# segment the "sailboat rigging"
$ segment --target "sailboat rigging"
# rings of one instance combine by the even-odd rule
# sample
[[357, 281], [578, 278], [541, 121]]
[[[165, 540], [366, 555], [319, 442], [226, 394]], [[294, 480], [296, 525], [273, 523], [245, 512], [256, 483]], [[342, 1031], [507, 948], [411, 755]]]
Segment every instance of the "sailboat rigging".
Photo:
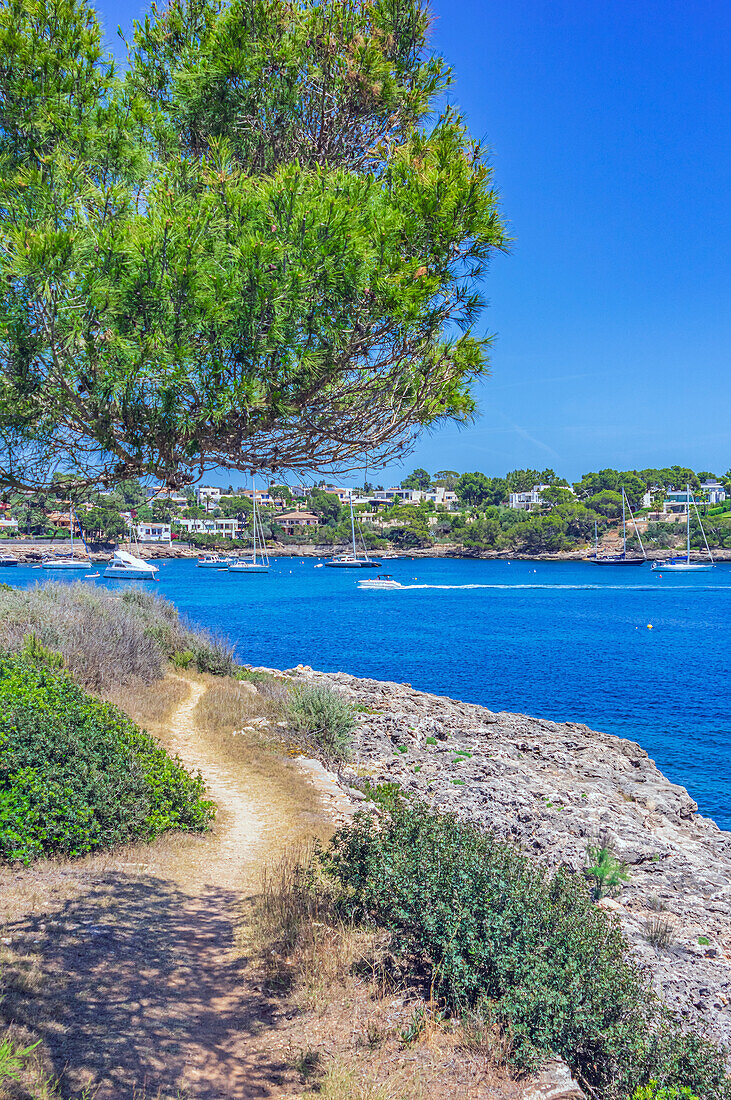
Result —
[[269, 571], [270, 563], [262, 526], [257, 510], [255, 477], [252, 471], [252, 552], [250, 557], [234, 558], [228, 566], [228, 572], [245, 573], [265, 573]]
[[[601, 565], [638, 566], [644, 564], [646, 560], [646, 554], [640, 533], [634, 516], [623, 486], [622, 487], [622, 534], [623, 548], [621, 554], [599, 556], [596, 551], [594, 556], [588, 559], [592, 564]], [[642, 556], [627, 554], [626, 514], [629, 511], [640, 545]], [[597, 541], [597, 550], [598, 552], [598, 539]]]
[[369, 558], [367, 550], [364, 545], [363, 554], [359, 558], [356, 544], [354, 511], [353, 511], [352, 488], [349, 493], [352, 550], [335, 556], [331, 560], [324, 563], [327, 567], [336, 568], [381, 568], [381, 563]]
[[[670, 571], [689, 571], [708, 570], [714, 567], [715, 563], [708, 543], [704, 528], [694, 495], [687, 483], [686, 490], [686, 556], [677, 556], [662, 562], [658, 561], [653, 563], [652, 568]], [[691, 561], [690, 532], [690, 515], [691, 503], [693, 504], [703, 537], [705, 548], [709, 557], [710, 561]]]

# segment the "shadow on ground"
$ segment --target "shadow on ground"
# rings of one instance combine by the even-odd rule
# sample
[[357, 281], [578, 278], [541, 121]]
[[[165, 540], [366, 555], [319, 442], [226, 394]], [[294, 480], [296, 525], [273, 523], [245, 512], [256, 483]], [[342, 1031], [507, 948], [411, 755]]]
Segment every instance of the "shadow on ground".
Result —
[[95, 1100], [123, 1100], [128, 1097], [189, 1097], [198, 1100], [226, 1100], [279, 1096], [288, 1076], [286, 1063], [265, 1052], [270, 1043], [258, 1044], [257, 1034], [276, 1025], [275, 1006], [258, 986], [255, 975], [233, 947], [240, 897], [233, 891], [206, 886], [191, 896], [161, 877], [138, 878], [115, 871], [95, 879], [90, 892], [63, 905], [55, 914], [25, 919], [3, 929], [15, 949], [38, 956], [43, 975], [39, 991], [11, 991], [0, 1010], [3, 1016], [31, 1029], [48, 1047], [63, 1098], [75, 1097], [84, 1086], [91, 1086]]

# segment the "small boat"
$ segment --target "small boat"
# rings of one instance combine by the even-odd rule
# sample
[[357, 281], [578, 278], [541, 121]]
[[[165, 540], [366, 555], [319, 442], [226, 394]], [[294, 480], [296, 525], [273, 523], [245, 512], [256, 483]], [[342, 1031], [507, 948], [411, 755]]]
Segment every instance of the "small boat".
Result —
[[17, 559], [12, 555], [3, 552], [0, 556], [0, 567], [9, 567], [16, 566], [19, 564]]
[[71, 546], [70, 553], [63, 551], [53, 555], [43, 557], [41, 565], [44, 569], [65, 570], [72, 570], [89, 569], [91, 562], [87, 552], [87, 559], [75, 558], [74, 553], [74, 526], [76, 521], [71, 504], [69, 510], [70, 534]]
[[85, 574], [85, 579], [95, 579], [100, 577], [100, 574], [97, 570], [97, 572], [89, 574]]
[[231, 557], [226, 557], [216, 554], [207, 554], [197, 560], [197, 567], [202, 568], [226, 569], [235, 559]]
[[386, 574], [382, 574], [377, 577], [358, 581], [358, 588], [364, 590], [385, 590], [400, 589], [404, 587], [401, 583], [395, 580], [391, 575]]
[[[623, 486], [622, 487], [622, 498], [623, 514], [622, 524], [623, 532], [623, 550], [620, 554], [598, 556], [598, 536], [595, 522], [595, 532], [596, 548], [594, 556], [587, 559], [591, 564], [610, 566], [642, 566], [647, 560], [643, 543]], [[626, 510], [629, 510], [640, 544], [643, 556], [627, 555], [626, 520]]]
[[[688, 484], [686, 488], [687, 492], [686, 555], [671, 558], [666, 561], [654, 561], [651, 569], [667, 571], [703, 571], [713, 569], [715, 565], [695, 499]], [[706, 550], [709, 557], [709, 561], [690, 560], [690, 509], [691, 503], [693, 504], [703, 537]]]
[[156, 580], [159, 569], [150, 563], [125, 551], [117, 550], [108, 564], [103, 575], [105, 579], [127, 579]]
[[257, 512], [255, 480], [252, 473], [252, 550], [250, 556], [230, 559], [230, 563], [227, 567], [229, 572], [240, 573], [267, 573], [270, 567], [270, 563], [262, 526]]
[[325, 566], [332, 568], [381, 568], [381, 563], [370, 559], [364, 544], [363, 555], [359, 557], [356, 545], [354, 516], [351, 490], [350, 495], [350, 509], [352, 544], [352, 550], [335, 556], [331, 560], [324, 563]]

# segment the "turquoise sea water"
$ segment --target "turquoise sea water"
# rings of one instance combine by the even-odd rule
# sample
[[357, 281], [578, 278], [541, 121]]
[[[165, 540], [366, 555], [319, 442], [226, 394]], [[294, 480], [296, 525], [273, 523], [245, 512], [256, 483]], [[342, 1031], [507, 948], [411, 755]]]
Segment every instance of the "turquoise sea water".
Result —
[[[417, 688], [483, 704], [493, 709], [515, 711], [557, 720], [573, 720], [639, 741], [669, 778], [686, 786], [704, 814], [714, 817], [721, 827], [731, 828], [731, 564], [698, 574], [659, 574], [648, 568], [595, 567], [589, 564], [429, 559], [388, 561], [383, 568], [409, 588], [398, 591], [360, 591], [356, 578], [376, 573], [316, 568], [314, 560], [274, 559], [270, 574], [243, 575], [197, 569], [194, 560], [160, 562], [160, 582], [145, 586], [169, 597], [193, 622], [228, 635], [236, 644], [240, 661], [283, 668], [302, 663], [326, 670], [407, 682]], [[2, 572], [1, 580], [26, 586], [52, 575], [44, 570], [22, 567]], [[119, 588], [135, 582], [85, 581]]]

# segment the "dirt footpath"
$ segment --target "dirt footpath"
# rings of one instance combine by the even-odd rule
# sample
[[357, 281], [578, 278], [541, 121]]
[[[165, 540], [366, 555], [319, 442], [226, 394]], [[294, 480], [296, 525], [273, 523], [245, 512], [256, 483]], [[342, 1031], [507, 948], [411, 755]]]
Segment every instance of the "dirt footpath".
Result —
[[6, 949], [29, 958], [34, 979], [19, 983], [4, 1008], [45, 1044], [61, 1097], [79, 1097], [85, 1088], [97, 1100], [153, 1099], [232, 1100], [287, 1095], [294, 1078], [277, 1040], [277, 1005], [263, 990], [236, 941], [246, 897], [256, 889], [262, 864], [308, 837], [329, 835], [334, 823], [332, 808], [295, 766], [241, 737], [219, 737], [198, 720], [200, 704], [211, 689], [209, 680], [190, 677], [176, 685], [180, 698], [155, 734], [191, 768], [201, 772], [219, 809], [214, 829], [205, 836], [169, 836], [153, 844], [57, 867], [49, 864], [2, 877], [0, 889], [15, 888], [15, 908], [2, 933]]

